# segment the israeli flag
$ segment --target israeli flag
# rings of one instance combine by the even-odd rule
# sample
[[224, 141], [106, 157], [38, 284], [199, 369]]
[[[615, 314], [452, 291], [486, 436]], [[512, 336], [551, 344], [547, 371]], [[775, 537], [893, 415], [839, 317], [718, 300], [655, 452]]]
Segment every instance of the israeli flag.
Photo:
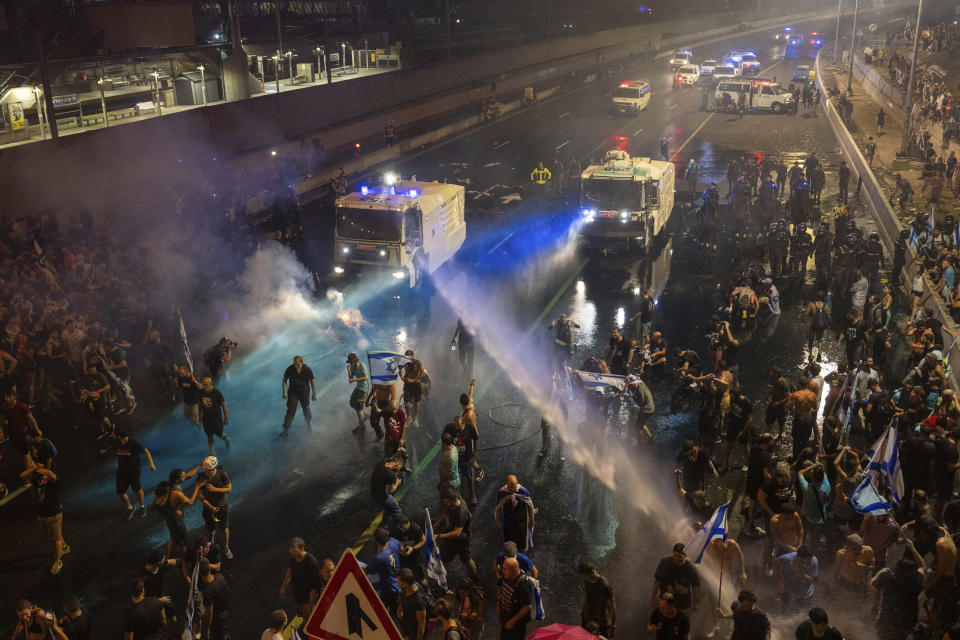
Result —
[[879, 494], [873, 485], [870, 480], [870, 476], [866, 476], [861, 484], [856, 487], [851, 494], [850, 498], [851, 504], [856, 511], [861, 514], [874, 516], [878, 515], [889, 514], [891, 510], [891, 506], [888, 500]]
[[618, 391], [625, 389], [627, 382], [627, 376], [586, 372], [578, 370], [574, 370], [574, 372], [582, 383], [583, 387], [589, 390], [602, 391], [608, 387]]
[[904, 483], [899, 459], [897, 421], [895, 420], [888, 428], [886, 433], [874, 444], [869, 453], [870, 460], [865, 470], [865, 480], [860, 484], [874, 484], [881, 487], [885, 486], [894, 502], [898, 505], [904, 492]]
[[728, 528], [727, 521], [729, 502], [717, 508], [710, 520], [703, 525], [697, 532], [694, 538], [686, 547], [691, 553], [696, 553], [695, 563], [700, 564], [703, 558], [704, 553], [711, 541], [718, 538], [726, 541]]
[[447, 589], [447, 574], [442, 562], [438, 546], [434, 534], [429, 509], [425, 509], [426, 515], [426, 520], [424, 528], [425, 534], [425, 543], [424, 547], [426, 555], [426, 569], [427, 575], [435, 580], [442, 588]]
[[199, 637], [199, 627], [196, 634], [194, 632], [194, 617], [199, 614], [202, 621], [202, 602], [200, 598], [198, 585], [199, 575], [199, 552], [194, 563], [191, 579], [190, 591], [187, 598], [185, 616], [185, 626], [181, 636], [181, 640], [195, 640], [195, 637]]
[[953, 243], [953, 247], [960, 247], [960, 221], [958, 224], [954, 226], [952, 233]]
[[910, 233], [908, 241], [909, 246], [916, 252], [919, 248], [919, 238], [914, 227], [912, 225], [910, 228]]
[[412, 360], [406, 356], [386, 351], [368, 351], [367, 353], [371, 380], [374, 384], [387, 385], [395, 384], [400, 381], [400, 367], [410, 362]]

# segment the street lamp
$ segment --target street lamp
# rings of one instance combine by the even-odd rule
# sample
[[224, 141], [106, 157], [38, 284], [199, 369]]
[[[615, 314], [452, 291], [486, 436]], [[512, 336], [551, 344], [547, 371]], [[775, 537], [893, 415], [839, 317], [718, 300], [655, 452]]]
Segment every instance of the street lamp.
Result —
[[324, 50], [323, 48], [318, 46], [312, 51], [316, 55], [317, 61], [317, 68], [318, 82], [320, 77], [324, 70], [321, 57], [323, 56]]
[[155, 69], [151, 74], [154, 80], [156, 93], [156, 101], [157, 111], [158, 115], [162, 115], [161, 97], [160, 92], [159, 77], [159, 73], [157, 69]]
[[346, 47], [346, 43], [341, 43], [341, 56], [340, 60], [341, 64], [341, 69], [344, 69], [345, 65]]
[[201, 86], [203, 105], [207, 105], [207, 94], [205, 86], [205, 82], [204, 65], [200, 64], [196, 69], [200, 72], [201, 82]]
[[99, 86], [100, 94], [101, 105], [105, 127], [108, 127], [107, 112], [105, 101], [104, 84], [104, 79], [102, 76], [98, 78], [97, 82]]
[[280, 71], [279, 63], [280, 59], [280, 52], [278, 51], [275, 55], [271, 57], [275, 64], [275, 72], [276, 92], [279, 93], [280, 91], [280, 79], [279, 75]]
[[859, 9], [860, 0], [856, 0], [851, 33], [850, 46], [850, 50], [848, 74], [848, 79], [846, 91], [847, 96], [852, 94], [852, 82], [854, 58], [855, 53], [857, 26], [858, 9]]
[[292, 65], [292, 57], [294, 56], [294, 52], [291, 50], [285, 53], [288, 63], [288, 76], [291, 84], [293, 84], [293, 79], [294, 77]]
[[35, 86], [34, 85], [33, 90], [35, 97], [35, 103], [42, 140], [46, 140], [46, 135], [41, 105], [40, 91], [39, 87]]
[[906, 155], [907, 153], [910, 134], [911, 116], [914, 102], [916, 79], [916, 70], [920, 29], [920, 24], [923, 4], [923, 0], [919, 0], [917, 18], [915, 28], [912, 57], [908, 82], [905, 109], [906, 116], [902, 133], [901, 142], [901, 155]]
[[838, 6], [837, 19], [835, 40], [833, 58], [834, 63], [836, 63], [838, 56], [838, 51], [840, 35], [840, 24], [842, 12], [842, 0], [838, 0]]

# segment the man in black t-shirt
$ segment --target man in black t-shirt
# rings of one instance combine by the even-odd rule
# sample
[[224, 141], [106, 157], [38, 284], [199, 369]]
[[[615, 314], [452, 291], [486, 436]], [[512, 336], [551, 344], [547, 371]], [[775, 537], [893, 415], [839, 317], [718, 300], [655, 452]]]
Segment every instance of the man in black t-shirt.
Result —
[[673, 594], [676, 608], [682, 610], [695, 609], [699, 601], [700, 580], [697, 571], [688, 560], [682, 543], [676, 543], [673, 548], [672, 555], [661, 560], [655, 572], [653, 589], [651, 597], [651, 606], [656, 608], [663, 594], [669, 592]]
[[417, 584], [412, 570], [408, 568], [402, 568], [397, 573], [397, 581], [401, 591], [397, 614], [399, 622], [399, 629], [403, 637], [407, 640], [422, 640], [426, 630], [426, 623], [428, 615], [425, 596]]
[[[752, 443], [755, 438], [753, 432], [753, 405], [741, 391], [739, 382], [734, 382], [730, 394], [730, 403], [726, 418], [726, 441], [727, 445], [725, 449], [721, 472], [726, 471], [729, 466], [729, 461], [735, 444], [739, 442], [745, 446], [747, 458]], [[748, 471], [748, 466], [744, 465], [741, 471]]]
[[309, 618], [320, 592], [320, 568], [315, 556], [307, 552], [303, 538], [296, 537], [291, 540], [288, 549], [290, 561], [279, 591], [279, 597], [284, 598], [288, 583], [291, 587], [293, 598], [297, 612], [305, 620]]
[[456, 490], [448, 487], [444, 491], [442, 495], [443, 511], [435, 518], [433, 525], [437, 533], [436, 538], [443, 562], [447, 563], [458, 557], [467, 567], [471, 577], [476, 578], [477, 572], [476, 565], [470, 555], [470, 534], [471, 514], [460, 498]]
[[283, 398], [287, 400], [287, 408], [283, 423], [283, 430], [280, 437], [286, 437], [295, 415], [298, 403], [301, 407], [308, 432], [312, 429], [311, 421], [312, 417], [310, 406], [311, 399], [316, 401], [316, 394], [314, 374], [310, 368], [304, 364], [302, 356], [294, 356], [293, 364], [286, 368], [281, 385]]
[[769, 640], [771, 629], [769, 619], [766, 614], [756, 607], [757, 596], [751, 592], [744, 590], [739, 593], [737, 601], [732, 603], [730, 613], [718, 607], [716, 611], [717, 616], [724, 619], [732, 619], [734, 626], [732, 638], [739, 640]]
[[458, 449], [458, 468], [461, 481], [460, 490], [464, 499], [472, 506], [477, 504], [475, 488], [475, 471], [473, 467], [479, 435], [475, 425], [463, 420], [461, 416], [456, 416], [451, 424], [445, 425], [444, 432], [449, 432], [453, 437], [453, 445]]
[[50, 570], [51, 574], [58, 574], [62, 568], [62, 557], [70, 552], [70, 548], [63, 539], [62, 532], [62, 506], [60, 500], [60, 487], [57, 474], [40, 463], [35, 464], [20, 473], [20, 477], [25, 480], [29, 479], [34, 489], [37, 502], [37, 516], [45, 531], [48, 539], [53, 545], [54, 560]]
[[228, 451], [230, 447], [230, 439], [224, 435], [223, 429], [229, 422], [227, 408], [223, 394], [218, 389], [214, 388], [210, 377], [204, 377], [201, 382], [202, 386], [200, 393], [200, 412], [203, 429], [207, 437], [210, 455], [214, 456], [214, 436], [221, 438], [225, 443]]
[[681, 451], [676, 460], [676, 469], [680, 471], [680, 479], [682, 483], [682, 488], [689, 493], [705, 487], [705, 478], [708, 470], [714, 478], [718, 475], [716, 468], [708, 453], [698, 446], [690, 439], [683, 443]]
[[157, 598], [145, 597], [143, 581], [138, 578], [131, 583], [130, 594], [132, 605], [127, 611], [124, 632], [124, 640], [161, 640], [166, 622], [166, 617], [163, 604]]
[[774, 440], [772, 433], [762, 433], [756, 444], [751, 448], [748, 459], [745, 489], [746, 495], [749, 499], [749, 506], [747, 528], [750, 532], [755, 532], [754, 519], [757, 512], [757, 496], [760, 489], [772, 476], [770, 470], [773, 459], [770, 453], [770, 448]]
[[591, 622], [597, 625], [600, 634], [610, 638], [614, 635], [616, 623], [616, 602], [612, 588], [607, 579], [600, 575], [593, 564], [588, 562], [582, 562], [579, 566], [579, 573], [583, 583], [585, 597], [581, 612], [581, 626], [586, 627]]
[[138, 441], [129, 437], [125, 429], [118, 427], [115, 431], [111, 442], [106, 448], [101, 450], [99, 454], [103, 455], [112, 449], [117, 457], [116, 492], [121, 498], [126, 508], [126, 519], [131, 520], [134, 514], [134, 508], [127, 494], [128, 489], [135, 492], [138, 500], [140, 517], [146, 517], [144, 494], [141, 484], [141, 469], [140, 454], [145, 455], [151, 471], [155, 472], [156, 468], [150, 452]]
[[780, 513], [781, 505], [797, 502], [793, 482], [791, 478], [789, 465], [785, 463], [779, 463], [773, 477], [763, 484], [757, 494], [757, 504], [771, 517]]
[[88, 611], [82, 608], [77, 597], [72, 595], [64, 597], [63, 604], [65, 615], [59, 620], [59, 624], [66, 637], [70, 640], [91, 640], [91, 634], [90, 615]]
[[679, 611], [675, 603], [676, 599], [673, 593], [665, 592], [660, 596], [656, 609], [652, 612], [647, 625], [647, 630], [655, 634], [655, 640], [690, 640], [690, 624], [689, 619], [683, 612]]
[[397, 539], [400, 543], [401, 549], [399, 560], [399, 567], [412, 569], [417, 581], [422, 580], [424, 575], [424, 562], [423, 549], [426, 540], [422, 527], [412, 522], [403, 514], [392, 520], [389, 527], [390, 537]]
[[198, 587], [204, 604], [203, 637], [207, 640], [230, 640], [229, 624], [230, 610], [230, 590], [226, 579], [222, 573], [211, 573], [207, 558], [201, 558], [199, 562], [199, 582]]
[[402, 514], [399, 504], [393, 494], [397, 491], [402, 481], [398, 472], [404, 467], [404, 458], [398, 453], [388, 458], [378, 461], [371, 476], [371, 499], [384, 510], [384, 522], [388, 527], [392, 521]]
[[211, 542], [215, 541], [215, 533], [218, 528], [224, 532], [224, 556], [228, 559], [232, 559], [233, 555], [229, 547], [230, 531], [229, 508], [226, 494], [232, 492], [232, 483], [228, 474], [219, 464], [217, 457], [209, 456], [203, 460], [202, 465], [204, 472], [197, 477], [197, 483], [200, 488], [199, 497], [204, 507], [202, 513]]
[[815, 607], [810, 610], [808, 614], [809, 620], [805, 621], [798, 626], [795, 633], [796, 640], [843, 640], [843, 636], [836, 628], [829, 625], [829, 621], [827, 613], [821, 607]]
[[181, 392], [183, 412], [184, 417], [199, 430], [201, 426], [199, 408], [201, 383], [196, 378], [192, 372], [188, 370], [186, 366], [179, 366], [176, 383]]

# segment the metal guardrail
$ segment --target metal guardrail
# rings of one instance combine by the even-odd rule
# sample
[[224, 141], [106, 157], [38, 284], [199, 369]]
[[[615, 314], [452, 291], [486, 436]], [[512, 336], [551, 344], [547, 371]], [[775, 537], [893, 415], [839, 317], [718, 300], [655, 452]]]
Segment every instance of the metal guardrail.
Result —
[[[895, 241], [903, 227], [889, 203], [887, 196], [852, 136], [843, 123], [831, 100], [827, 96], [823, 83], [821, 69], [821, 51], [815, 60], [816, 83], [823, 101], [824, 110], [829, 124], [848, 164], [863, 180], [863, 193], [876, 222], [882, 239], [889, 255], [892, 255]], [[933, 307], [935, 317], [947, 328], [956, 332], [959, 326], [952, 321], [944, 300], [925, 283], [926, 305]], [[912, 284], [908, 270], [917, 258], [912, 249], [908, 246], [906, 266], [899, 274], [892, 274], [908, 291]], [[960, 389], [960, 350], [954, 349], [949, 362], [952, 372], [950, 383], [954, 389]], [[952, 335], [946, 333], [944, 344], [949, 345], [954, 341]]]

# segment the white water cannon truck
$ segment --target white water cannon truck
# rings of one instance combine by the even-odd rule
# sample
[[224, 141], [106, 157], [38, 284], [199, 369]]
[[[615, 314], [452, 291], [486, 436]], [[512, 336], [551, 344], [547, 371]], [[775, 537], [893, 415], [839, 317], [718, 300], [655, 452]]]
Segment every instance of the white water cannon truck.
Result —
[[455, 254], [465, 241], [466, 229], [464, 214], [465, 188], [459, 185], [411, 180], [397, 181], [389, 175], [381, 187], [360, 186], [357, 191], [338, 197], [334, 205], [336, 218], [334, 276], [342, 277], [349, 272], [357, 275], [386, 274], [398, 283], [405, 282], [411, 287], [419, 285], [424, 275], [432, 273]]

